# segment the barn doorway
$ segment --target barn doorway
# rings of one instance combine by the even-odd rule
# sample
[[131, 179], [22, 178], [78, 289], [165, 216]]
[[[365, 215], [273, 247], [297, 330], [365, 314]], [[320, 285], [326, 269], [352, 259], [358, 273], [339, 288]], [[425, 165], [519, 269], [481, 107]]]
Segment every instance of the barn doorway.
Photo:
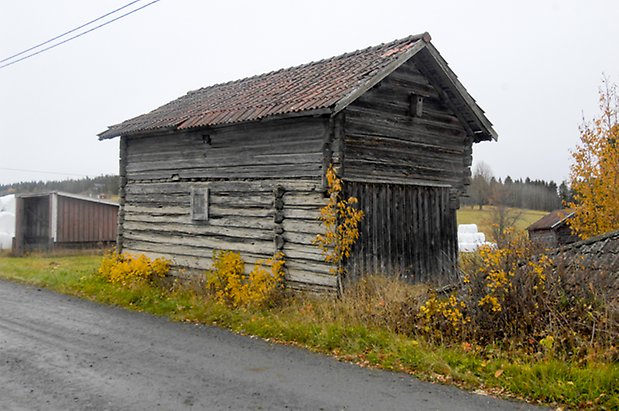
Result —
[[359, 201], [359, 206], [366, 215], [360, 225], [360, 237], [347, 262], [347, 279], [351, 280], [367, 274], [377, 274], [399, 277], [409, 282], [428, 282], [436, 284], [445, 284], [453, 281], [456, 277], [457, 247], [457, 226], [454, 202], [450, 200], [450, 187], [353, 182], [346, 181], [346, 196], [355, 196]]

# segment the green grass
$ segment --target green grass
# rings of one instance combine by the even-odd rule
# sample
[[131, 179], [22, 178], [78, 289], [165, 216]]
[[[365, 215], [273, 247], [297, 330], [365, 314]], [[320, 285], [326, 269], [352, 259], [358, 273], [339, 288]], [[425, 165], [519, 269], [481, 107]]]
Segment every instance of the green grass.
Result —
[[290, 298], [278, 308], [259, 310], [232, 309], [216, 303], [205, 295], [189, 287], [171, 290], [145, 285], [138, 285], [127, 288], [105, 282], [95, 273], [102, 256], [25, 257], [17, 258], [0, 256], [0, 277], [42, 287], [92, 300], [167, 317], [179, 321], [204, 323], [225, 327], [242, 334], [253, 335], [273, 341], [300, 346], [364, 366], [381, 368], [414, 374], [422, 379], [454, 384], [466, 389], [480, 390], [503, 397], [515, 397], [545, 404], [565, 405], [574, 409], [619, 409], [619, 365], [600, 363], [571, 364], [549, 358], [543, 358], [495, 349], [490, 356], [483, 350], [457, 346], [448, 347], [409, 337], [334, 315], [328, 320], [320, 313], [308, 314], [307, 310], [333, 307], [334, 313], [341, 302], [324, 298], [300, 297]]
[[[484, 206], [481, 211], [477, 206], [462, 206], [457, 212], [457, 220], [458, 224], [477, 224], [478, 230], [486, 235], [487, 240], [490, 240], [490, 234], [492, 206]], [[545, 211], [522, 209], [512, 209], [515, 213], [520, 215], [520, 217], [516, 223], [516, 230], [523, 231], [531, 224], [547, 214], [549, 213]]]

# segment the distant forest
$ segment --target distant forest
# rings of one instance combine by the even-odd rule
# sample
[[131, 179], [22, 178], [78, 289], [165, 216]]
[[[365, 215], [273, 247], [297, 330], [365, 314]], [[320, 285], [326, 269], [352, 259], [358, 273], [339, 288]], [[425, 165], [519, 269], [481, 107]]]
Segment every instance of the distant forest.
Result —
[[119, 176], [115, 175], [106, 175], [92, 178], [73, 179], [57, 181], [34, 181], [0, 185], [0, 196], [15, 193], [35, 193], [57, 191], [83, 195], [93, 197], [104, 197], [109, 198], [118, 195], [119, 189]]
[[567, 183], [563, 182], [559, 185], [553, 181], [522, 179], [514, 180], [508, 176], [504, 180], [495, 178], [485, 164], [481, 164], [474, 172], [466, 197], [462, 201], [464, 205], [479, 206], [480, 208], [486, 205], [500, 205], [509, 207], [548, 211], [559, 209], [572, 199], [572, 193]]
[[[482, 172], [476, 172], [472, 179], [467, 195], [462, 200], [463, 205], [479, 206], [499, 204], [511, 207], [550, 211], [561, 208], [563, 203], [570, 199], [571, 193], [565, 182], [558, 185], [552, 181], [523, 179], [513, 180], [509, 177], [503, 180], [487, 175]], [[74, 179], [58, 181], [34, 181], [0, 185], [0, 196], [13, 193], [33, 193], [55, 191], [59, 191], [95, 197], [104, 197], [108, 198], [118, 195], [119, 187], [119, 177], [115, 175], [105, 175], [93, 178]]]

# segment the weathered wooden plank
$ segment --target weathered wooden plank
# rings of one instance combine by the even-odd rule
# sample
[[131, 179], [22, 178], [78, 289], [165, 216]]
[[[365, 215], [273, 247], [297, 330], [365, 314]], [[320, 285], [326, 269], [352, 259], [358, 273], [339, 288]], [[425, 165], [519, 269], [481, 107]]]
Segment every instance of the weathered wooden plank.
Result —
[[328, 199], [324, 196], [323, 192], [286, 192], [283, 197], [285, 206], [286, 207], [307, 206], [315, 208], [316, 207], [324, 207], [328, 203]]
[[336, 287], [337, 283], [337, 277], [334, 275], [322, 273], [317, 273], [313, 271], [304, 270], [297, 268], [289, 268], [286, 277], [287, 281], [303, 284], [319, 285], [331, 287]]
[[219, 217], [237, 216], [258, 217], [262, 217], [273, 216], [274, 210], [271, 208], [236, 208], [226, 207], [215, 205], [209, 206], [209, 216], [214, 218]]
[[[322, 153], [310, 152], [305, 152], [298, 154], [281, 154], [273, 155], [252, 153], [240, 154], [237, 149], [237, 153], [231, 153], [225, 156], [215, 156], [219, 153], [212, 153], [212, 156], [180, 159], [169, 159], [174, 153], [166, 155], [158, 155], [159, 159], [153, 156], [136, 159], [127, 166], [127, 171], [131, 173], [136, 173], [155, 170], [168, 170], [190, 168], [202, 168], [206, 169], [224, 167], [236, 169], [241, 169], [249, 167], [263, 167], [277, 165], [277, 166], [309, 164], [315, 164], [322, 160]], [[265, 152], [267, 152], [268, 147], [265, 147]]]
[[235, 228], [218, 226], [214, 226], [210, 224], [193, 224], [189, 223], [183, 224], [169, 224], [142, 222], [125, 221], [125, 230], [136, 231], [141, 231], [147, 233], [167, 233], [175, 235], [200, 235], [223, 236], [249, 239], [272, 240], [273, 236], [272, 230], [268, 230], [249, 228]]
[[168, 246], [177, 245], [215, 250], [230, 250], [242, 252], [253, 253], [269, 256], [274, 253], [274, 246], [272, 241], [226, 237], [217, 237], [211, 236], [207, 237], [174, 235], [168, 234], [137, 232], [129, 230], [125, 230], [125, 239], [136, 241], [140, 241]]
[[208, 181], [194, 182], [190, 181], [176, 182], [162, 182], [134, 183], [127, 186], [127, 193], [140, 194], [152, 194], [163, 193], [170, 194], [179, 193], [181, 194], [190, 192], [190, 187], [195, 186], [202, 186], [209, 187], [213, 192], [224, 193], [238, 192], [242, 193], [251, 192], [272, 192], [275, 185], [281, 185], [285, 188], [287, 192], [294, 192], [315, 191], [320, 190], [320, 186], [317, 180], [294, 180], [277, 179], [275, 180], [267, 180], [247, 181], [243, 180], [233, 181], [226, 180], [222, 181]]
[[156, 207], [144, 206], [139, 206], [135, 205], [127, 204], [124, 208], [127, 213], [132, 213], [149, 214], [155, 216], [169, 216], [173, 215], [177, 216], [181, 215], [185, 215], [189, 216], [190, 212], [189, 207], [167, 206]]
[[217, 167], [203, 167], [174, 169], [159, 169], [150, 171], [128, 172], [128, 178], [138, 180], [148, 180], [167, 179], [175, 177], [180, 178], [228, 178], [232, 179], [251, 178], [257, 179], [260, 178], [303, 178], [320, 177], [322, 168], [321, 164], [308, 163], [304, 164], [266, 165], [256, 165], [240, 167], [233, 166]]
[[354, 133], [365, 129], [371, 132], [372, 131], [380, 135], [384, 135], [383, 131], [390, 131], [389, 135], [406, 137], [407, 133], [411, 134], [426, 133], [424, 134], [435, 136], [448, 143], [450, 139], [458, 139], [463, 142], [466, 137], [466, 132], [460, 123], [456, 124], [427, 117], [412, 117], [406, 114], [385, 113], [377, 110], [354, 105], [347, 109], [347, 131]]
[[316, 235], [324, 232], [324, 229], [320, 221], [303, 220], [285, 219], [282, 224], [285, 231], [295, 232], [300, 233], [306, 233]]
[[320, 216], [320, 211], [317, 209], [299, 209], [287, 208], [283, 210], [285, 219], [295, 219], [306, 220], [317, 221]]
[[452, 158], [452, 161], [462, 161], [462, 154], [466, 152], [467, 148], [455, 141], [450, 141], [451, 144], [436, 144], [436, 141], [417, 138], [386, 135], [357, 133], [349, 132], [346, 137], [347, 144], [353, 147], [347, 147], [348, 150], [362, 147], [367, 145], [387, 155], [401, 154], [410, 152], [431, 155], [443, 155], [438, 158]]
[[284, 231], [283, 236], [286, 241], [298, 244], [304, 244], [302, 245], [312, 246], [316, 237], [316, 234], [300, 233], [293, 232], [289, 231]]

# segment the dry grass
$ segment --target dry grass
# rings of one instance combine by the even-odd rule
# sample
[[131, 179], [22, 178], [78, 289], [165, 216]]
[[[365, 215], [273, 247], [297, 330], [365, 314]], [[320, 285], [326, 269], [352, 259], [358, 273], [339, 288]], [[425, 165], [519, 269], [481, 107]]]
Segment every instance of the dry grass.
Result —
[[372, 275], [363, 278], [347, 287], [341, 298], [334, 298], [326, 299], [322, 296], [296, 295], [294, 301], [301, 306], [296, 308], [303, 310], [307, 317], [313, 321], [323, 321], [335, 322], [352, 326], [365, 326], [379, 328], [402, 334], [410, 335], [413, 331], [417, 312], [421, 303], [425, 298], [429, 289], [426, 285], [411, 285], [396, 279], [392, 279], [382, 276]]

